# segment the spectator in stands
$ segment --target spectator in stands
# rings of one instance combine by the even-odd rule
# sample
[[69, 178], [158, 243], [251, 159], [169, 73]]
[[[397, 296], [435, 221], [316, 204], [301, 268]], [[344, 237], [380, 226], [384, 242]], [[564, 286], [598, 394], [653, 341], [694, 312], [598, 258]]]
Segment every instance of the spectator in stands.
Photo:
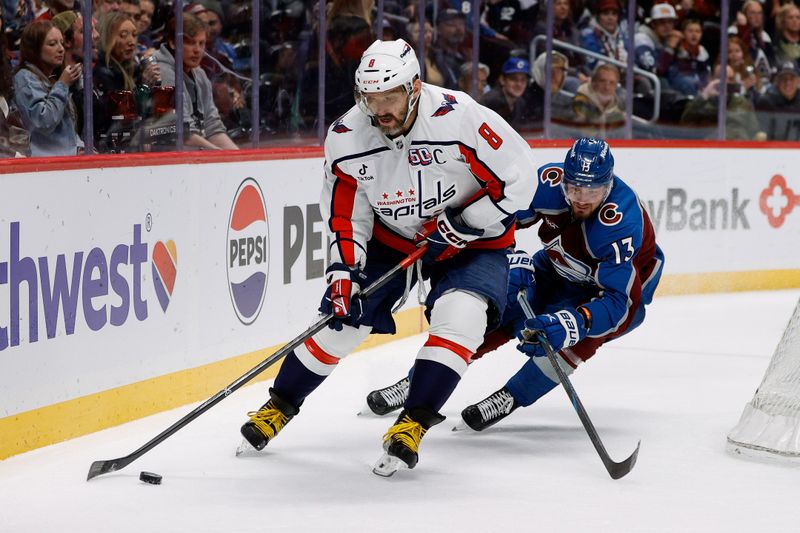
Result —
[[[53, 24], [62, 32], [65, 51], [64, 65], [81, 67], [84, 60], [84, 53], [83, 22], [82, 17], [79, 13], [72, 11], [65, 11], [55, 16], [52, 20]], [[76, 111], [76, 130], [83, 139], [83, 114], [84, 106], [83, 79], [81, 75], [70, 88], [70, 96]], [[97, 44], [99, 39], [99, 33], [92, 24], [92, 55], [90, 64], [97, 60], [98, 56]]]
[[69, 87], [82, 75], [79, 66], [63, 66], [64, 56], [63, 37], [59, 29], [50, 21], [36, 21], [27, 26], [23, 31], [20, 43], [20, 65], [14, 77], [15, 101], [22, 116], [24, 125], [31, 135], [31, 155], [36, 156], [75, 155], [81, 142], [77, 135], [75, 127], [75, 110], [69, 95]]
[[755, 64], [757, 75], [768, 80], [771, 73], [771, 67], [775, 62], [775, 55], [771, 37], [764, 29], [764, 10], [759, 0], [746, 0], [743, 5], [741, 11], [736, 14], [736, 23], [728, 28], [728, 35], [737, 35], [748, 47]]
[[[726, 114], [726, 140], [762, 140], [766, 135], [759, 130], [759, 124], [752, 104], [740, 91], [733, 82], [734, 78], [734, 70], [728, 65], [726, 72], [727, 93]], [[715, 139], [719, 105], [720, 65], [716, 64], [711, 80], [694, 99], [689, 102], [684, 110], [681, 120], [681, 125], [705, 128], [714, 128], [707, 136]]]
[[2, 15], [2, 6], [0, 6], [0, 158], [17, 157], [30, 155], [30, 135], [24, 128], [22, 118], [17, 108], [14, 98], [14, 90], [11, 65], [7, 55], [7, 43], [4, 22]]
[[[435, 61], [433, 43], [433, 30], [431, 25], [426, 19], [425, 24], [424, 44], [425, 52], [425, 62], [424, 69], [426, 82], [438, 86], [444, 86], [444, 78]], [[420, 57], [419, 44], [419, 21], [413, 20], [407, 24], [408, 42], [415, 50], [418, 57]]]
[[624, 105], [617, 92], [620, 79], [620, 70], [612, 64], [600, 63], [595, 68], [589, 81], [580, 86], [573, 102], [573, 110], [575, 117], [575, 123], [590, 126], [586, 131], [591, 131], [593, 136], [608, 137], [609, 131], [621, 127], [625, 120]]
[[195, 3], [203, 8], [196, 13], [199, 18], [205, 22], [208, 29], [208, 39], [206, 47], [206, 54], [211, 55], [216, 59], [222, 60], [227, 67], [237, 71], [241, 71], [249, 69], [249, 64], [240, 60], [233, 46], [223, 38], [221, 34], [223, 29], [224, 21], [224, 14], [222, 6], [220, 2], [216, 0], [199, 0]]
[[[238, 149], [229, 136], [213, 101], [211, 83], [200, 65], [204, 54], [208, 30], [202, 20], [191, 14], [184, 14], [183, 64], [184, 80], [184, 119], [189, 122], [187, 145], [207, 149]], [[173, 19], [167, 24], [167, 43], [163, 44], [154, 55], [160, 67], [161, 78], [164, 85], [175, 85], [175, 20]]]
[[[570, 123], [573, 118], [573, 96], [567, 93], [563, 89], [569, 67], [568, 57], [557, 51], [553, 51], [551, 70], [551, 119], [556, 122]], [[541, 53], [534, 62], [532, 70], [532, 80], [525, 95], [532, 128], [541, 129], [544, 116], [544, 88], [546, 81], [546, 53]]]
[[667, 69], [667, 77], [671, 87], [675, 90], [687, 96], [695, 96], [699, 90], [707, 84], [711, 60], [709, 53], [701, 43], [703, 31], [701, 22], [696, 19], [685, 19], [682, 25], [683, 39], [676, 49], [665, 49], [665, 57], [664, 64], [669, 65]]
[[35, 20], [52, 20], [57, 14], [68, 11], [73, 11], [75, 7], [75, 0], [45, 0], [46, 9], [44, 9], [37, 15]]
[[[580, 33], [573, 19], [573, 12], [570, 0], [554, 0], [553, 5], [553, 13], [554, 17], [553, 34], [554, 39], [560, 40], [576, 46], [580, 45]], [[583, 63], [583, 56], [572, 51], [560, 50], [568, 59], [572, 75], [578, 76], [579, 70], [576, 68]], [[535, 27], [534, 34], [537, 36], [547, 34], [546, 19], [546, 9], [542, 9], [540, 13], [540, 17]], [[540, 41], [536, 47], [532, 40], [529, 55], [531, 57], [538, 57], [545, 49], [545, 41]]]
[[651, 9], [647, 24], [641, 26], [635, 35], [634, 44], [634, 49], [636, 66], [644, 70], [656, 73], [660, 76], [666, 76], [667, 67], [662, 64], [670, 57], [664, 54], [665, 48], [675, 49], [682, 39], [684, 35], [674, 27], [678, 18], [675, 9], [670, 3], [656, 3]]
[[763, 93], [762, 80], [755, 75], [755, 70], [752, 59], [749, 54], [749, 50], [739, 38], [735, 36], [730, 36], [728, 44], [728, 64], [733, 69], [737, 83], [741, 83], [743, 89], [746, 95], [752, 98], [757, 94]]
[[241, 83], [234, 71], [238, 70], [234, 63], [238, 61], [234, 48], [221, 37], [223, 14], [221, 4], [215, 0], [200, 0], [191, 12], [197, 15], [206, 25], [208, 29], [208, 38], [205, 52], [201, 65], [212, 84], [214, 102], [224, 123], [230, 134], [233, 129], [241, 126], [242, 117], [241, 112], [245, 107], [246, 103], [242, 93]]
[[443, 87], [454, 90], [458, 88], [458, 79], [461, 65], [467, 60], [459, 49], [466, 35], [465, 17], [460, 11], [450, 8], [438, 12], [437, 25], [438, 36], [435, 47], [435, 62], [444, 77]]
[[94, 132], [98, 148], [104, 150], [111, 149], [112, 139], [106, 136], [111, 130], [123, 126], [116, 117], [121, 117], [129, 123], [124, 127], [132, 127], [131, 121], [145, 113], [135, 98], [134, 90], [142, 84], [150, 86], [160, 81], [159, 67], [154, 63], [148, 63], [144, 71], [137, 62], [136, 54], [137, 40], [137, 30], [134, 22], [124, 11], [108, 12], [100, 21], [99, 59], [93, 71], [93, 80], [97, 101], [94, 111]]
[[765, 94], [757, 96], [756, 107], [761, 127], [767, 134], [768, 140], [791, 141], [800, 141], [800, 94], [797, 90], [800, 86], [800, 72], [796, 63], [788, 60], [781, 66], [776, 75], [774, 84], [768, 88]]
[[[458, 89], [468, 94], [472, 95], [472, 62], [466, 62], [460, 67], [459, 85]], [[479, 62], [477, 74], [477, 89], [475, 93], [476, 100], [489, 91], [487, 81], [490, 74], [490, 70], [488, 66]]]
[[[353, 88], [355, 72], [357, 68], [362, 54], [374, 39], [371, 28], [363, 18], [352, 16], [339, 16], [333, 18], [327, 32], [328, 41], [324, 82], [325, 90], [325, 113], [324, 120], [326, 125], [330, 124], [354, 105]], [[318, 119], [319, 65], [313, 60], [307, 66], [303, 75], [300, 93], [300, 113], [310, 125]]]
[[480, 99], [480, 103], [496, 112], [512, 126], [517, 129], [526, 126], [529, 119], [527, 104], [523, 96], [527, 88], [530, 77], [530, 63], [525, 59], [513, 57], [506, 60], [502, 67], [501, 73], [498, 79], [498, 85], [487, 93]]
[[777, 13], [776, 20], [776, 37], [775, 50], [776, 60], [783, 62], [787, 61], [793, 61], [797, 62], [800, 58], [800, 8], [791, 2], [780, 7]]
[[484, 12], [483, 17], [489, 27], [496, 32], [492, 37], [502, 39], [515, 39], [520, 32], [520, 26], [525, 19], [523, 16], [523, 9], [519, 0], [488, 0], [484, 2]]
[[[141, 10], [139, 0], [122, 0], [119, 11], [127, 15], [131, 20], [137, 27], [137, 33], [138, 31], [138, 23], [141, 16]], [[138, 38], [138, 32], [137, 35]]]
[[95, 17], [100, 18], [105, 14], [114, 11], [120, 11], [121, 9], [122, 0], [94, 0], [93, 9], [93, 13]]
[[147, 49], [152, 48], [154, 43], [150, 34], [151, 26], [155, 10], [155, 5], [153, 0], [140, 0], [139, 6], [141, 11], [139, 20], [137, 22], [138, 39], [140, 44]]
[[[581, 34], [581, 46], [591, 51], [623, 62], [627, 60], [626, 44], [627, 40], [626, 33], [620, 25], [621, 4], [619, 0], [598, 0], [595, 6], [595, 15], [590, 19], [589, 27], [583, 30]], [[585, 67], [587, 72], [592, 71], [597, 63], [595, 58], [586, 58]]]

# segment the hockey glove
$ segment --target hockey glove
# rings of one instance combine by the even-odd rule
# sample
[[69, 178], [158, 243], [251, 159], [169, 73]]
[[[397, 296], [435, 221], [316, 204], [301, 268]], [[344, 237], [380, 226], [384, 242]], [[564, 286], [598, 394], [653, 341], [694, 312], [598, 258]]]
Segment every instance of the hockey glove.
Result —
[[555, 352], [574, 345], [586, 336], [588, 330], [584, 313], [577, 310], [565, 309], [551, 314], [538, 315], [525, 321], [525, 327], [520, 334], [525, 340], [518, 346], [519, 350], [530, 356], [547, 356], [544, 348], [536, 339], [535, 332], [539, 332], [544, 335]]
[[425, 265], [451, 258], [469, 243], [483, 235], [483, 230], [469, 227], [457, 220], [452, 208], [448, 207], [435, 218], [426, 222], [417, 234], [416, 239], [417, 245], [428, 242], [428, 248], [422, 260]]
[[333, 314], [333, 318], [328, 325], [337, 331], [341, 331], [344, 323], [358, 328], [362, 314], [362, 301], [358, 294], [361, 284], [366, 278], [363, 272], [356, 267], [350, 267], [342, 263], [333, 263], [326, 271], [326, 279], [328, 283], [328, 287], [321, 302], [319, 310], [324, 314]]

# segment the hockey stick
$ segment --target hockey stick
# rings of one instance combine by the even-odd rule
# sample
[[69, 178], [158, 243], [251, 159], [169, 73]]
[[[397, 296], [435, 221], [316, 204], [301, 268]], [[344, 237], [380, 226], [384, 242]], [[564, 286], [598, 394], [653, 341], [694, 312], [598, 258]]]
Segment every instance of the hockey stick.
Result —
[[[162, 442], [268, 368], [315, 334], [325, 328], [332, 318], [334, 314], [328, 314], [283, 347], [200, 405], [155, 437], [135, 451], [128, 455], [117, 459], [97, 461], [93, 462], [88, 473], [87, 481], [95, 477], [122, 469]], [[362, 298], [366, 298], [382, 287], [397, 275], [415, 263], [427, 251], [427, 246], [422, 246], [366, 288], [360, 294]]]
[[[590, 439], [612, 479], [619, 479], [628, 474], [635, 465], [640, 447], [641, 441], [638, 442], [635, 450], [628, 458], [621, 462], [615, 462], [611, 459], [585, 409], [567, 375], [558, 363], [557, 356], [546, 337], [539, 331], [525, 330], [532, 334], [536, 341], [542, 345], [552, 366], [555, 371], [583, 425]], [[527, 300], [524, 288], [518, 292], [517, 299], [525, 314], [529, 318], [534, 318], [534, 314]]]

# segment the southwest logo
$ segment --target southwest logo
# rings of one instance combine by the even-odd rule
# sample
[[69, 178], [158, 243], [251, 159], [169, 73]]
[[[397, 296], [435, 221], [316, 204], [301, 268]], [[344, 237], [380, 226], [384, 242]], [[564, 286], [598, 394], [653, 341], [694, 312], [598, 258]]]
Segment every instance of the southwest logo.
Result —
[[[142, 282], [146, 277], [147, 262], [150, 258], [148, 243], [142, 240], [142, 225], [134, 224], [128, 240], [105, 243], [87, 250], [72, 250], [52, 256], [31, 257], [24, 253], [24, 243], [33, 240], [23, 234], [21, 221], [9, 223], [7, 237], [0, 236], [6, 259], [0, 262], [0, 292], [2, 305], [7, 307], [8, 325], [0, 325], [0, 351], [26, 343], [39, 342], [40, 329], [44, 330], [47, 339], [56, 338], [61, 323], [65, 335], [73, 335], [81, 323], [86, 330], [98, 331], [108, 326], [122, 327], [132, 315], [140, 322], [149, 317], [148, 302]], [[176, 271], [176, 246], [170, 239], [166, 244], [157, 241], [152, 253], [152, 268], [156, 292], [163, 311], [166, 310], [175, 285]], [[23, 336], [27, 328], [27, 339]]]
[[268, 222], [264, 198], [258, 183], [252, 178], [247, 178], [240, 185], [233, 202], [228, 226], [227, 267], [228, 284], [233, 306], [239, 320], [246, 325], [252, 324], [258, 316], [263, 305], [268, 280], [269, 258]]
[[152, 261], [152, 272], [155, 291], [160, 305], [163, 311], [166, 312], [168, 306], [173, 292], [177, 271], [177, 252], [175, 242], [169, 239], [165, 244], [159, 240], [153, 248]]

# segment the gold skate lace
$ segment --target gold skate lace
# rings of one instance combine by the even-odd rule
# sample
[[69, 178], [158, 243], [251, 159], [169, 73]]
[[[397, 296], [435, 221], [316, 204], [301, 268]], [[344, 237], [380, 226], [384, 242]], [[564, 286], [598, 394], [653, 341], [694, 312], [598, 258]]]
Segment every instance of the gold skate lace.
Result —
[[385, 443], [391, 439], [399, 441], [414, 452], [418, 452], [420, 442], [427, 430], [422, 427], [419, 423], [414, 421], [405, 415], [402, 420], [391, 427], [384, 436]]
[[250, 417], [250, 421], [266, 436], [271, 440], [277, 434], [288, 421], [287, 417], [278, 409], [271, 407], [267, 407], [254, 412], [249, 412], [246, 414]]

